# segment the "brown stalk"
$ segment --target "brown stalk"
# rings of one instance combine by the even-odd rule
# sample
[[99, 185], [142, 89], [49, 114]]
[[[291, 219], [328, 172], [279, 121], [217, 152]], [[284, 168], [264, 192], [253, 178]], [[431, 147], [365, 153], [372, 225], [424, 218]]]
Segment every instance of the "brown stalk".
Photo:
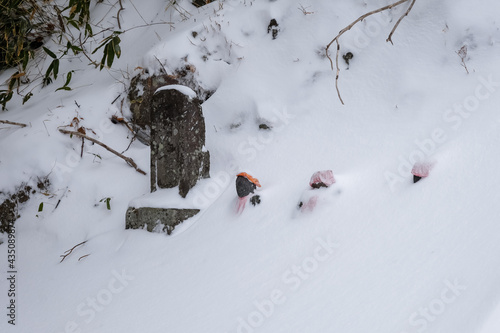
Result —
[[63, 129], [58, 129], [61, 133], [73, 136], [74, 135], [78, 137], [86, 139], [94, 143], [99, 145], [112, 153], [116, 155], [124, 160], [137, 171], [142, 174], [146, 176], [146, 172], [145, 172], [139, 168], [132, 158], [128, 157], [125, 156], [101, 142], [97, 140], [79, 132], [74, 131], [70, 131]]
[[396, 2], [369, 12], [362, 15], [350, 24], [341, 30], [339, 32], [327, 45], [325, 51], [326, 55], [330, 62], [332, 70], [334, 69], [334, 63], [328, 52], [331, 45], [335, 42], [337, 46], [335, 66], [336, 68], [336, 76], [335, 83], [338, 96], [342, 104], [344, 103], [341, 97], [338, 85], [338, 81], [340, 72], [339, 63], [340, 46], [339, 39], [342, 35], [351, 29], [355, 25], [366, 18], [377, 13], [394, 8], [406, 2], [411, 1], [410, 5], [406, 12], [399, 18], [389, 35], [390, 36], [386, 39], [392, 43], [392, 36], [393, 34], [404, 17], [408, 15], [412, 8], [416, 0], [401, 0]]

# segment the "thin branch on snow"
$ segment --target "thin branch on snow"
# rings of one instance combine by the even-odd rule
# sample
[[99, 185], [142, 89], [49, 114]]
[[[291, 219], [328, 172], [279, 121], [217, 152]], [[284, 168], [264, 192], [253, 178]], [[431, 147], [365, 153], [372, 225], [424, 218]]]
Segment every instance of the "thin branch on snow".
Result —
[[91, 253], [84, 255], [79, 258], [78, 261], [79, 261], [84, 258], [89, 256], [90, 254]]
[[22, 127], [26, 127], [28, 125], [21, 123], [15, 122], [4, 120], [0, 120], [0, 123], [5, 124], [13, 125]]
[[412, 8], [416, 0], [402, 0], [369, 12], [359, 17], [354, 21], [350, 24], [341, 30], [339, 32], [331, 41], [326, 47], [325, 51], [327, 57], [330, 61], [332, 70], [334, 69], [334, 65], [333, 61], [328, 52], [331, 45], [335, 42], [337, 46], [335, 66], [336, 68], [336, 74], [335, 83], [338, 96], [342, 104], [345, 105], [341, 97], [338, 85], [338, 81], [340, 72], [339, 61], [340, 47], [339, 38], [345, 33], [351, 29], [355, 25], [366, 18], [374, 14], [387, 10], [391, 9], [400, 5], [406, 2], [411, 1], [411, 3], [408, 9], [398, 20], [389, 35], [386, 41], [390, 41], [393, 45], [392, 36], [400, 23], [404, 17], [408, 15]]
[[124, 8], [122, 4], [122, 0], [119, 0], [120, 9], [118, 10], [117, 15], [116, 14], [118, 26], [121, 31], [122, 27], [121, 29], [120, 16], [120, 12], [125, 9]]
[[400, 17], [394, 26], [387, 39], [386, 38], [386, 42], [391, 42], [393, 45], [392, 36], [402, 20], [407, 16], [413, 7], [416, 0], [412, 0], [412, 1], [406, 12]]
[[132, 158], [128, 157], [125, 156], [101, 142], [82, 133], [75, 131], [70, 131], [63, 129], [58, 129], [61, 133], [73, 136], [74, 135], [78, 137], [86, 139], [94, 143], [99, 145], [112, 153], [116, 155], [124, 160], [137, 171], [142, 174], [146, 176], [146, 172], [145, 172], [139, 168]]
[[61, 261], [60, 262], [60, 263], [64, 261], [64, 259], [72, 253], [75, 248], [82, 245], [86, 243], [88, 241], [84, 241], [76, 245], [70, 249], [64, 252], [64, 254], [59, 257], [62, 257]]

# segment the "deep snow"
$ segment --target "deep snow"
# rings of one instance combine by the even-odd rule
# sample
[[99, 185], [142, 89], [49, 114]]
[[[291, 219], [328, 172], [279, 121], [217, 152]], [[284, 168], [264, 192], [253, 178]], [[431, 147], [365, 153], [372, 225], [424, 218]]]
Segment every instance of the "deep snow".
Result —
[[[481, 2], [419, 0], [393, 36], [394, 46], [384, 41], [407, 5], [368, 18], [341, 37], [342, 51], [355, 54], [348, 68], [341, 58], [340, 90], [346, 105], [341, 106], [335, 91], [335, 73], [321, 51], [338, 31], [367, 11], [386, 5], [388, 1], [221, 1], [196, 9], [186, 1], [177, 1], [188, 12], [189, 19], [159, 0], [149, 0], [146, 5], [124, 0], [121, 21], [125, 29], [149, 22], [170, 21], [174, 23], [135, 29], [121, 35], [123, 54], [110, 71], [91, 69], [83, 57], [61, 64], [61, 74], [76, 66], [71, 92], [54, 92], [64, 79], [37, 91], [26, 106], [15, 100], [0, 118], [31, 124], [27, 129], [0, 125], [0, 191], [11, 191], [22, 182], [49, 175], [52, 185], [50, 196], [37, 194], [23, 207], [16, 228], [17, 273], [16, 326], [9, 325], [4, 314], [0, 326], [2, 331], [37, 332], [310, 332], [381, 333], [446, 332], [498, 332], [499, 328], [500, 227], [497, 223], [500, 179], [496, 176], [499, 150], [500, 27], [496, 15], [500, 6], [492, 0]], [[149, 177], [141, 175], [122, 160], [95, 145], [85, 144], [84, 158], [80, 159], [81, 141], [56, 131], [78, 117], [81, 125], [94, 130], [98, 139], [121, 152], [129, 146], [131, 135], [126, 128], [109, 122], [111, 115], [120, 115], [120, 102], [111, 103], [125, 90], [130, 78], [144, 70], [156, 72], [163, 66], [172, 72], [187, 63], [195, 67], [198, 84], [217, 92], [203, 104], [212, 169], [210, 179], [201, 180], [183, 201], [174, 188], [149, 195]], [[125, 211], [130, 203], [197, 206], [203, 211], [168, 236], [123, 228]], [[337, 180], [313, 212], [300, 213], [296, 207], [314, 171], [332, 169]], [[260, 180], [262, 203], [236, 216], [235, 174], [245, 170]], [[133, 158], [144, 171], [149, 167], [149, 148], [135, 141], [125, 154]], [[413, 185], [411, 171], [415, 158], [434, 162], [430, 176]], [[115, 10], [104, 4], [94, 7], [95, 18], [111, 26], [116, 24]], [[4, 277], [0, 282], [1, 307], [7, 312], [9, 281]], [[2, 274], [7, 275], [7, 235], [2, 235]], [[266, 28], [273, 17], [279, 24], [278, 37], [273, 41]], [[467, 44], [467, 74], [456, 52]], [[87, 241], [62, 262], [60, 255], [82, 241]], [[259, 130], [261, 122], [271, 126], [271, 130]], [[111, 210], [100, 200], [110, 198]], [[44, 202], [44, 212], [37, 212], [40, 202]], [[122, 111], [129, 116], [126, 102]]]

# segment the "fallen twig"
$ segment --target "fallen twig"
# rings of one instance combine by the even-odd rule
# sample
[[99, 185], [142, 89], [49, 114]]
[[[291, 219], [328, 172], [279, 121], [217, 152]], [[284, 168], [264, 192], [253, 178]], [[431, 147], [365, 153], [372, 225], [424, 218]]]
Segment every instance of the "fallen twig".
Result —
[[78, 137], [86, 139], [94, 143], [99, 145], [112, 153], [125, 160], [128, 164], [134, 168], [140, 173], [146, 176], [146, 172], [145, 172], [139, 168], [132, 158], [128, 157], [125, 156], [101, 142], [97, 140], [79, 132], [74, 131], [70, 131], [63, 129], [59, 129], [60, 132], [64, 134], [70, 135], [74, 135]]
[[84, 258], [89, 256], [90, 254], [91, 253], [84, 255], [79, 258], [78, 261], [79, 261]]
[[81, 153], [81, 158], [83, 158], [84, 144], [84, 140], [86, 139], [82, 138]]
[[391, 9], [402, 4], [406, 2], [411, 1], [411, 3], [408, 9], [398, 20], [389, 35], [386, 41], [390, 41], [393, 45], [392, 36], [402, 19], [409, 14], [416, 0], [401, 0], [391, 4], [369, 12], [362, 15], [350, 24], [341, 30], [339, 32], [327, 45], [325, 50], [327, 58], [330, 60], [332, 70], [334, 69], [334, 65], [333, 61], [328, 52], [331, 45], [335, 42], [337, 46], [335, 66], [336, 68], [336, 76], [335, 83], [338, 96], [342, 104], [344, 103], [341, 97], [338, 85], [338, 80], [340, 72], [338, 61], [339, 56], [340, 52], [340, 47], [339, 38], [345, 33], [351, 29], [355, 25], [367, 17], [380, 12]]
[[[164, 66], [161, 62], [156, 56], [156, 55], [154, 56], [155, 58], [158, 62], [162, 68], [165, 74], [166, 74], [168, 73]], [[195, 44], [190, 41], [193, 45]], [[188, 39], [189, 41], [189, 38]]]
[[[55, 211], [58, 207], [62, 199], [68, 190], [68, 187], [66, 187], [63, 193], [56, 204], [54, 210], [52, 211]], [[49, 174], [50, 176], [50, 173]]]
[[406, 12], [400, 17], [394, 26], [387, 39], [386, 38], [386, 42], [391, 42], [393, 45], [392, 36], [402, 20], [403, 20], [403, 18], [407, 16], [413, 7], [414, 4], [416, 0], [412, 0], [412, 1]]
[[465, 61], [467, 57], [467, 47], [468, 46], [464, 45], [460, 48], [460, 50], [456, 52], [457, 54], [460, 58], [462, 63], [462, 65], [465, 69], [468, 75], [469, 73], [468, 69], [465, 62]]
[[63, 262], [66, 257], [70, 255], [75, 248], [82, 245], [86, 243], [88, 241], [84, 241], [76, 245], [70, 249], [64, 252], [64, 254], [59, 257], [63, 257], [62, 258], [60, 262], [60, 263]]
[[21, 123], [15, 122], [4, 120], [0, 120], [0, 123], [5, 124], [13, 125], [22, 127], [26, 127], [28, 125]]
[[121, 25], [119, 16], [121, 11], [124, 10], [122, 3], [122, 2], [123, 1], [119, 0], [120, 9], [118, 11], [116, 17], [117, 17], [117, 21], [119, 29], [121, 30]]

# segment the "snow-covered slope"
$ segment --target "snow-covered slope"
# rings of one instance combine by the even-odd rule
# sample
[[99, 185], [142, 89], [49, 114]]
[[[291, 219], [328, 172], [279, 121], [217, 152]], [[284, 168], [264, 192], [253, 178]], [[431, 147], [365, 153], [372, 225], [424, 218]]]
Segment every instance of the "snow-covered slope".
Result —
[[[177, 2], [190, 13], [188, 19], [162, 1], [148, 1], [146, 5], [125, 1], [121, 19], [125, 29], [151, 22], [172, 21], [174, 25], [157, 25], [131, 30], [121, 36], [123, 54], [110, 72], [90, 69], [83, 57], [70, 64], [77, 67], [71, 92], [53, 92], [58, 83], [38, 91], [26, 105], [14, 104], [0, 118], [31, 124], [28, 128], [7, 127], [0, 129], [0, 191], [11, 190], [23, 181], [49, 175], [52, 185], [50, 196], [36, 194], [23, 208], [16, 224], [17, 277], [16, 326], [9, 325], [5, 315], [0, 324], [2, 330], [25, 332], [242, 332], [331, 332], [354, 333], [473, 332], [497, 332], [500, 295], [499, 189], [500, 179], [496, 176], [500, 136], [500, 66], [500, 25], [495, 14], [500, 8], [496, 2], [440, 1], [418, 0], [393, 35], [394, 46], [384, 41], [407, 5], [367, 18], [341, 37], [341, 51], [354, 53], [349, 68], [341, 58], [339, 86], [345, 105], [341, 105], [335, 90], [335, 76], [323, 47], [344, 27], [368, 11], [387, 5], [388, 1], [220, 1], [195, 10], [186, 0]], [[122, 152], [132, 139], [127, 129], [111, 123], [109, 117], [120, 114], [120, 103], [111, 103], [125, 90], [130, 78], [142, 70], [159, 71], [160, 63], [171, 71], [187, 63], [196, 67], [196, 78], [204, 88], [217, 90], [203, 105], [207, 131], [207, 147], [211, 154], [211, 179], [200, 181], [185, 200], [204, 209], [169, 236], [124, 228], [124, 216], [128, 203], [149, 192], [149, 177], [141, 175], [122, 160], [94, 145], [85, 144], [84, 157], [80, 158], [81, 141], [61, 134], [56, 130], [79, 116], [80, 124], [95, 131], [101, 141]], [[323, 194], [316, 211], [301, 214], [296, 207], [314, 171], [332, 169], [337, 183]], [[234, 178], [242, 170], [260, 179], [262, 203], [237, 215]], [[435, 163], [429, 177], [413, 185], [410, 170], [417, 158]], [[134, 141], [126, 153], [145, 171], [149, 165], [149, 148]], [[93, 11], [111, 25], [117, 22], [109, 8], [99, 5]], [[7, 312], [9, 280], [0, 279], [1, 307]], [[280, 30], [275, 41], [266, 31], [271, 18], [276, 18]], [[88, 241], [60, 263], [60, 255], [82, 241]], [[457, 53], [465, 44], [468, 50], [464, 68]], [[7, 235], [2, 236], [3, 263], [7, 258]], [[164, 191], [165, 203], [172, 199], [172, 191]], [[263, 122], [272, 130], [258, 129]], [[40, 202], [44, 202], [44, 211], [37, 212]], [[109, 211], [103, 199], [111, 198]], [[8, 277], [6, 264], [1, 271]]]

